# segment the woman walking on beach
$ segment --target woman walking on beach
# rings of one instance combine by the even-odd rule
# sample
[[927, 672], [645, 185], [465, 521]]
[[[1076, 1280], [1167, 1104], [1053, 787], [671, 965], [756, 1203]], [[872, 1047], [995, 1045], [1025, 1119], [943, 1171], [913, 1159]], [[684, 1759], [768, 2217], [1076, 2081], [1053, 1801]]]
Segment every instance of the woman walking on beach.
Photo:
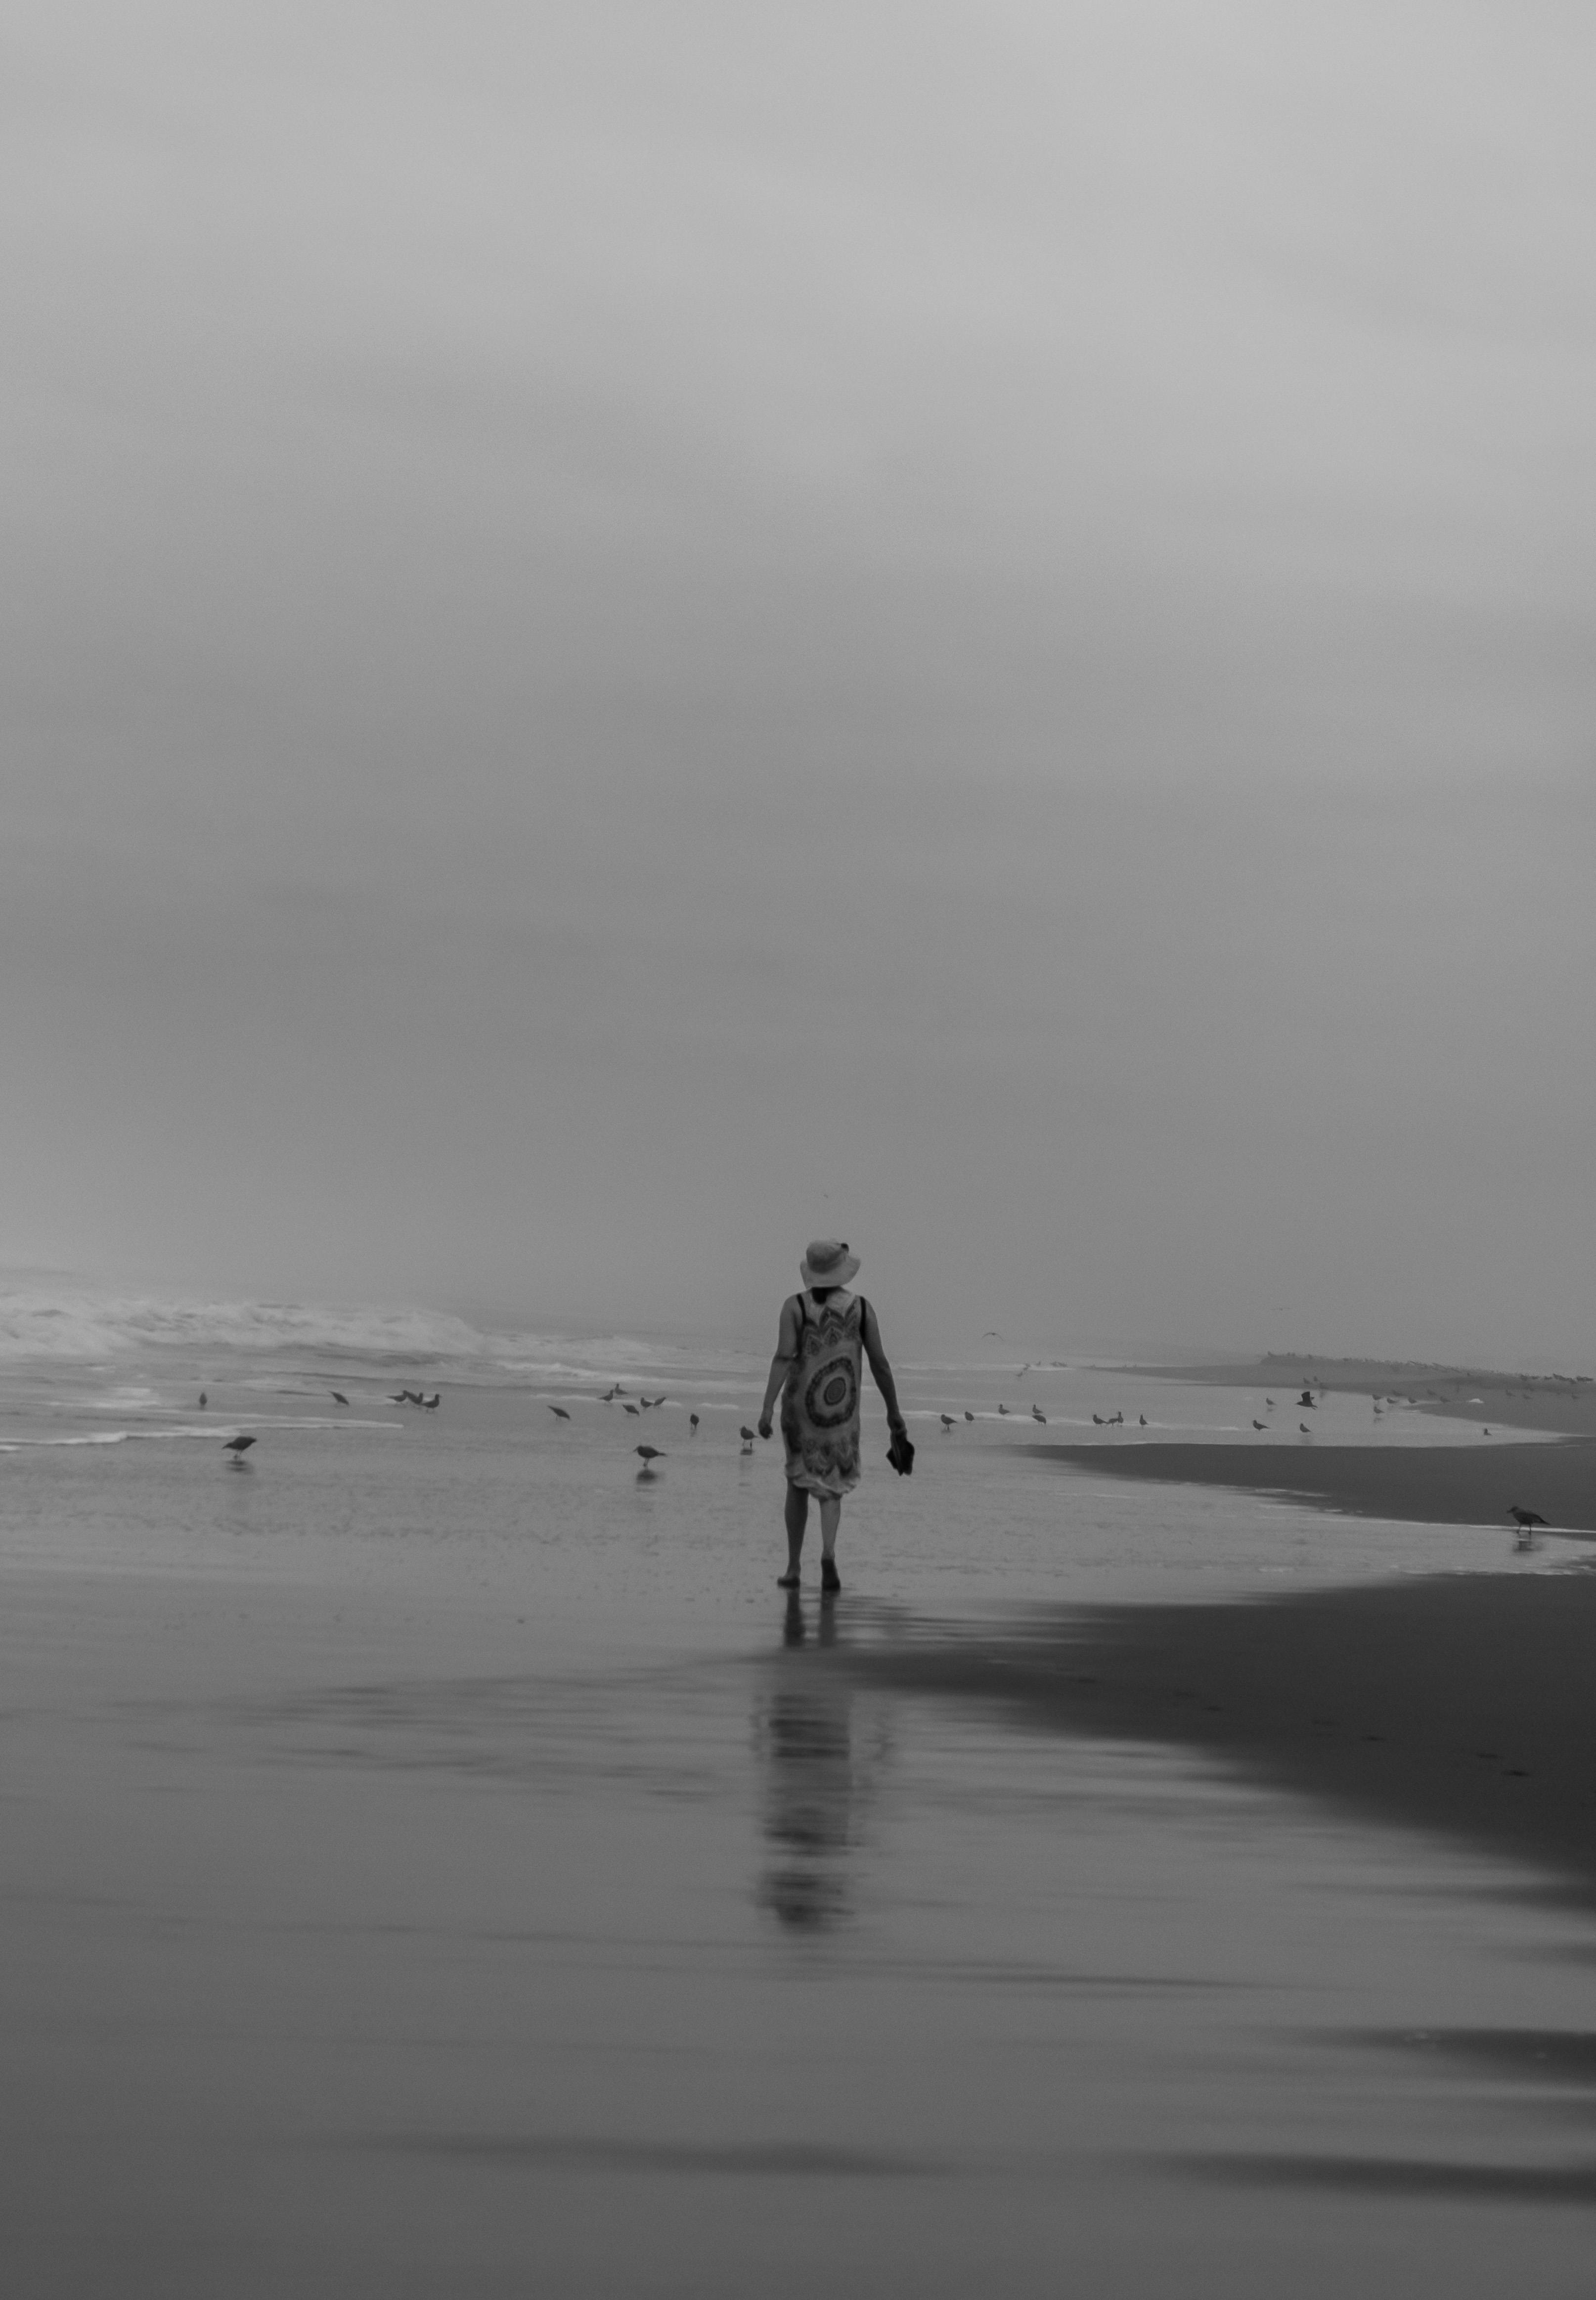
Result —
[[866, 1300], [845, 1290], [860, 1264], [844, 1242], [827, 1238], [810, 1243], [800, 1269], [805, 1290], [783, 1303], [777, 1343], [758, 1425], [761, 1438], [772, 1436], [772, 1411], [779, 1392], [787, 1484], [785, 1513], [789, 1560], [777, 1586], [796, 1589], [810, 1493], [819, 1501], [822, 1548], [821, 1588], [832, 1592], [841, 1588], [835, 1554], [843, 1498], [860, 1482], [860, 1396], [861, 1357], [866, 1355], [885, 1404], [894, 1444], [908, 1436], [874, 1312]]

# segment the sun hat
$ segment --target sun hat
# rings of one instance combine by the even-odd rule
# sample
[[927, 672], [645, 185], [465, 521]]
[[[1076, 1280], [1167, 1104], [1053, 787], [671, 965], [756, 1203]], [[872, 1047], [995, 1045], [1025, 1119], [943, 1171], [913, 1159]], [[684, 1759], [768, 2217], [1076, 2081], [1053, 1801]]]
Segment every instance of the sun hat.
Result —
[[810, 1288], [844, 1286], [856, 1274], [860, 1266], [860, 1257], [850, 1253], [846, 1243], [834, 1239], [810, 1241], [801, 1266], [801, 1275], [806, 1287]]

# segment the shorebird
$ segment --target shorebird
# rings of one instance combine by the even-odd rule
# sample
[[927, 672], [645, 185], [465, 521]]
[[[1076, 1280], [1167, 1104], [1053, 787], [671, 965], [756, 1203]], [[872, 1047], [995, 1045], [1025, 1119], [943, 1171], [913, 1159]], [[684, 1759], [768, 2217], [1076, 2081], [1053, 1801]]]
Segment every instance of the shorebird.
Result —
[[551, 1404], [547, 1409], [557, 1418], [564, 1421], [569, 1421], [571, 1418], [570, 1413], [564, 1408]]
[[1033, 1418], [1039, 1423], [1045, 1425], [1047, 1418], [1035, 1404], [1032, 1405], [1031, 1412]]
[[642, 1457], [644, 1463], [644, 1474], [652, 1474], [652, 1465], [655, 1460], [664, 1457], [661, 1451], [645, 1444], [640, 1444], [634, 1450]]
[[740, 1425], [739, 1434], [744, 1441], [751, 1446], [756, 1436], [756, 1430], [747, 1425]]
[[[342, 1406], [347, 1407], [349, 1404], [349, 1399], [345, 1394], [333, 1390], [329, 1393], [336, 1403]], [[202, 1404], [204, 1400], [202, 1396]]]
[[943, 1412], [938, 1417], [945, 1432], [951, 1431], [955, 1426], [953, 1417]]
[[964, 1418], [967, 1422], [973, 1422], [976, 1417], [971, 1410], [964, 1409]]
[[1275, 1405], [1276, 1402], [1273, 1398], [1266, 1397], [1266, 1406], [1272, 1409]]
[[402, 1392], [397, 1394], [388, 1394], [388, 1402], [396, 1403], [409, 1403], [409, 1392]]
[[1122, 1425], [1124, 1421], [1123, 1411], [1118, 1411], [1109, 1418], [1109, 1426], [1116, 1426]]
[[201, 1410], [206, 1409], [208, 1402], [208, 1394], [203, 1389], [199, 1396], [198, 1404]]
[[639, 1410], [637, 1406], [628, 1402], [625, 1402], [623, 1405], [624, 1412], [636, 1417], [639, 1417]]
[[1300, 1422], [1299, 1427], [1301, 1434], [1311, 1434], [1309, 1426], [1305, 1423]]
[[1005, 1404], [1000, 1402], [997, 1407], [997, 1411], [1000, 1415], [1008, 1416], [1009, 1410]]
[[700, 1416], [695, 1411], [689, 1414], [690, 1428], [692, 1431], [695, 1432], [700, 1423]]
[[1138, 1418], [1140, 1426], [1144, 1427], [1148, 1426], [1147, 1421], [1147, 1418], [1144, 1413], [1141, 1413]]
[[1515, 1505], [1510, 1505], [1507, 1512], [1516, 1522], [1521, 1533], [1529, 1536], [1536, 1526], [1546, 1527], [1548, 1521], [1537, 1512]]
[[1251, 1425], [1256, 1431], [1261, 1431], [1266, 1430], [1268, 1424], [1254, 1418]]
[[243, 1454], [257, 1442], [254, 1435], [241, 1434], [225, 1443], [225, 1448], [232, 1456], [235, 1466], [242, 1466]]
[[436, 1392], [430, 1398], [418, 1399], [418, 1402], [423, 1404], [427, 1410], [435, 1410], [441, 1404], [441, 1392]]
[[612, 1388], [604, 1393], [601, 1394], [600, 1402], [607, 1404], [614, 1401], [616, 1395], [616, 1388]]
[[1093, 1423], [1097, 1426], [1107, 1426], [1104, 1422], [1103, 1417], [1094, 1412], [1092, 1416]]
[[1301, 1394], [1298, 1402], [1301, 1406], [1308, 1408], [1314, 1408], [1316, 1402], [1310, 1391], [1305, 1388]]

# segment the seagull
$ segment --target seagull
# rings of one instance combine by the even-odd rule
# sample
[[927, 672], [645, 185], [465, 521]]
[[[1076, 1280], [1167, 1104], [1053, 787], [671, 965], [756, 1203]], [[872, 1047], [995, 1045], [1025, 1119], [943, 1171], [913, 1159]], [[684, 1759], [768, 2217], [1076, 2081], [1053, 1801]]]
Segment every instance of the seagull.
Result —
[[644, 1471], [642, 1474], [652, 1474], [652, 1464], [657, 1459], [664, 1457], [661, 1450], [647, 1445], [639, 1445], [634, 1450], [642, 1457], [644, 1463]]
[[1147, 1421], [1147, 1418], [1144, 1413], [1139, 1414], [1139, 1425], [1143, 1427], [1148, 1426]]
[[1276, 1401], [1270, 1397], [1266, 1397], [1266, 1407], [1272, 1408], [1275, 1406]]
[[695, 1412], [692, 1412], [689, 1417], [691, 1429], [695, 1432], [700, 1423], [700, 1415]]
[[199, 1396], [199, 1407], [202, 1411], [206, 1408], [208, 1401], [208, 1394], [202, 1390]]
[[1251, 1425], [1256, 1431], [1264, 1431], [1268, 1425], [1254, 1418]]
[[1526, 1536], [1531, 1535], [1535, 1526], [1546, 1527], [1548, 1521], [1537, 1512], [1515, 1505], [1510, 1505], [1507, 1512], [1516, 1522], [1521, 1533]]
[[1005, 1404], [999, 1403], [997, 1409], [999, 1414], [1006, 1416], [1010, 1412]]
[[1109, 1426], [1123, 1425], [1124, 1418], [1122, 1411], [1118, 1411], [1109, 1420]]
[[417, 1400], [428, 1410], [435, 1410], [441, 1404], [441, 1392], [436, 1392], [429, 1398]]
[[964, 1418], [967, 1422], [973, 1422], [976, 1417], [971, 1410], [964, 1409]]
[[388, 1402], [396, 1403], [410, 1403], [408, 1391], [396, 1394], [388, 1394]]
[[1041, 1411], [1039, 1407], [1034, 1404], [1031, 1409], [1033, 1418], [1039, 1423], [1045, 1425], [1047, 1418]]
[[1101, 1415], [1093, 1412], [1092, 1418], [1093, 1424], [1097, 1426], [1107, 1426]]
[[230, 1453], [236, 1466], [242, 1466], [242, 1458], [245, 1453], [256, 1443], [254, 1435], [241, 1434], [225, 1443], [225, 1449]]
[[629, 1402], [625, 1402], [623, 1405], [624, 1412], [636, 1417], [639, 1416], [639, 1408]]
[[557, 1405], [550, 1404], [548, 1410], [559, 1419], [563, 1421], [570, 1421], [571, 1416], [568, 1411]]
[[1309, 1426], [1305, 1423], [1300, 1422], [1299, 1427], [1301, 1434], [1311, 1434]]
[[[349, 1398], [344, 1394], [332, 1389], [329, 1394], [338, 1405], [346, 1407], [349, 1404]], [[202, 1404], [204, 1401], [202, 1396]]]
[[950, 1431], [956, 1426], [952, 1416], [943, 1412], [939, 1415], [939, 1419], [945, 1432]]
[[608, 1404], [614, 1401], [616, 1391], [613, 1386], [611, 1389], [601, 1395], [600, 1402]]
[[740, 1425], [740, 1435], [744, 1441], [751, 1445], [754, 1439], [756, 1433], [754, 1429], [747, 1425]]

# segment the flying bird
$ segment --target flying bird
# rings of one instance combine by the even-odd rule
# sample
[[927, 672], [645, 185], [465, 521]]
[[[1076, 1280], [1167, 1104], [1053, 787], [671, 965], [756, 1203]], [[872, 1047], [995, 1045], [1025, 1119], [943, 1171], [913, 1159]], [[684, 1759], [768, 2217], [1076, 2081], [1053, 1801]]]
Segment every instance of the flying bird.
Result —
[[557, 1405], [550, 1404], [548, 1410], [557, 1418], [564, 1421], [569, 1421], [571, 1418], [570, 1413], [565, 1409]]
[[640, 1444], [634, 1449], [643, 1459], [644, 1467], [644, 1474], [652, 1474], [652, 1464], [657, 1459], [664, 1457], [661, 1450], [645, 1444]]
[[345, 1394], [333, 1390], [329, 1394], [337, 1404], [346, 1408], [349, 1404], [349, 1399]]
[[225, 1448], [232, 1455], [235, 1464], [241, 1465], [244, 1454], [255, 1444], [256, 1440], [254, 1435], [241, 1434], [226, 1442]]
[[1301, 1407], [1315, 1408], [1315, 1400], [1310, 1391], [1305, 1388], [1300, 1397], [1299, 1404]]

